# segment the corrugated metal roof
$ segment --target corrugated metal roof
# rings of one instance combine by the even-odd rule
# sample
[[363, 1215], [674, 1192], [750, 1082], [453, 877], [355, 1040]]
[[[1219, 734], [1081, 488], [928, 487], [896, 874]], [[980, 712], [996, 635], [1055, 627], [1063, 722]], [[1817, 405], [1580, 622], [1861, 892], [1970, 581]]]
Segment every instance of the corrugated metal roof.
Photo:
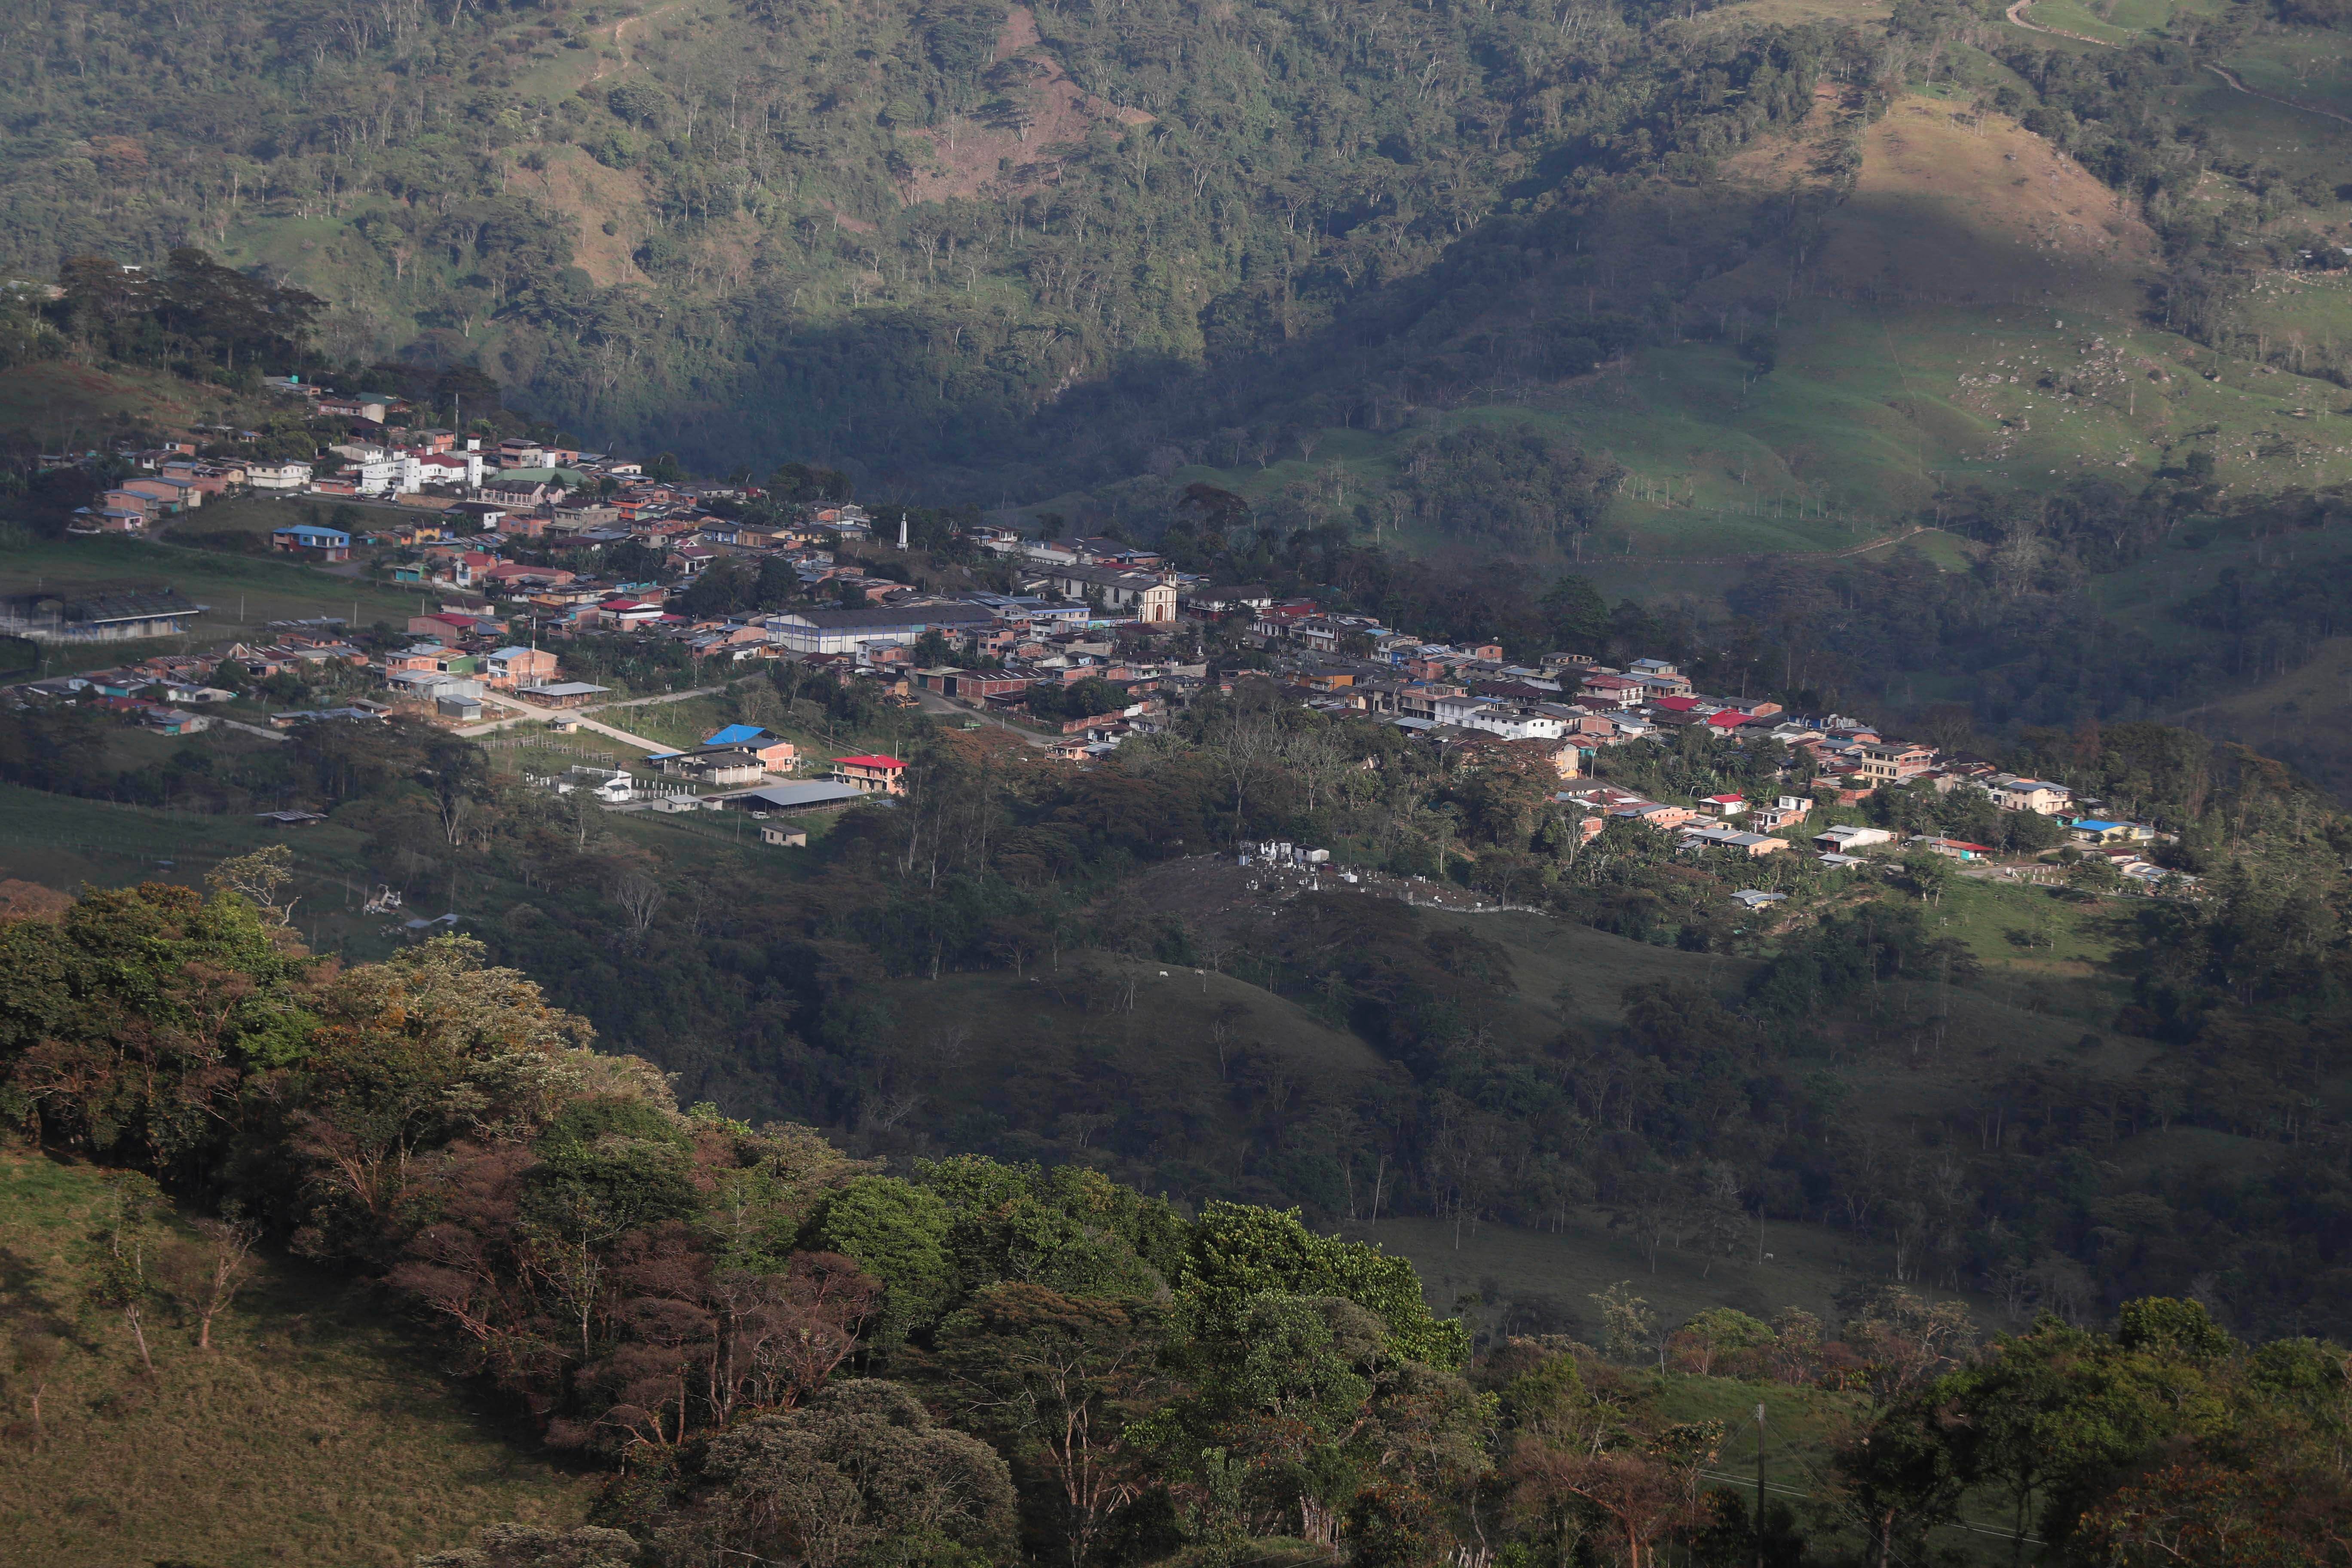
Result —
[[791, 810], [872, 798], [851, 785], [826, 782], [808, 782], [764, 786], [731, 794], [723, 797], [728, 805], [751, 809]]

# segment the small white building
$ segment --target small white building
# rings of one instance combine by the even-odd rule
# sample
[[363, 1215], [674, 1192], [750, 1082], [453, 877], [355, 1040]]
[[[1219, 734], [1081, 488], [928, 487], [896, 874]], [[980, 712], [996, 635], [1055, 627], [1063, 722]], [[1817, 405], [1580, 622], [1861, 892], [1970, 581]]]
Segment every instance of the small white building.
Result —
[[1565, 735], [1567, 727], [1563, 719], [1535, 707], [1505, 703], [1488, 698], [1474, 696], [1450, 696], [1435, 699], [1431, 708], [1434, 722], [1489, 732], [1509, 740], [1556, 740]]
[[381, 457], [354, 462], [346, 470], [360, 495], [379, 495], [396, 493], [401, 488], [404, 460], [396, 457]]
[[1859, 825], [1842, 825], [1828, 828], [1813, 837], [1812, 841], [1817, 847], [1830, 852], [1849, 852], [1857, 848], [1893, 842], [1894, 835], [1888, 830]]
[[289, 491], [301, 489], [310, 484], [313, 475], [312, 465], [304, 462], [286, 461], [248, 464], [246, 468], [247, 481], [254, 489], [267, 491]]

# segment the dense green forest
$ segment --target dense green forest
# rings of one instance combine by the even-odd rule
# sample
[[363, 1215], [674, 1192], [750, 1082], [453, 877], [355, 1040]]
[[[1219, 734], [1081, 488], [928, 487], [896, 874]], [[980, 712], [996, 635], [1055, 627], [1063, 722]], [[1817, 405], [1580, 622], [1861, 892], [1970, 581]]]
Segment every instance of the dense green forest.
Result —
[[[1317, 331], [1343, 297], [1417, 274], [1492, 207], [1529, 147], [1621, 126], [1658, 158], [1703, 158], [1806, 106], [1822, 45], [1768, 42], [1649, 58], [1619, 19], [1523, 7], [1453, 13], [1410, 7], [1357, 17], [1268, 7], [1210, 18], [1175, 8], [1042, 11], [1035, 46], [996, 58], [1004, 15], [975, 7], [849, 14], [769, 5], [636, 22], [587, 10], [408, 5], [366, 20], [290, 4], [268, 8], [65, 6], [14, 53], [7, 85], [25, 132], [6, 191], [7, 264], [46, 277], [62, 256], [211, 242], [307, 279], [312, 256], [341, 275], [323, 341], [339, 362], [425, 333], [421, 352], [476, 356], [564, 421], [717, 459], [757, 444], [973, 468], [1070, 385], [1117, 371], [1139, 385]], [[551, 195], [548, 157], [559, 151], [598, 170], [643, 170], [645, 196], [601, 219], [605, 245]], [[1623, 86], [1578, 83], [1588, 68], [1634, 51]], [[1146, 467], [1148, 432], [1099, 453], [1131, 472]]]
[[[210, 896], [162, 883], [85, 896], [61, 912], [0, 924], [7, 1097], [26, 1134], [54, 1151], [114, 1165], [86, 1302], [12, 1305], [19, 1378], [120, 1337], [148, 1364], [203, 1353], [265, 1240], [369, 1283], [435, 1329], [463, 1371], [525, 1411], [539, 1439], [609, 1470], [589, 1525], [500, 1525], [425, 1562], [440, 1568], [702, 1563], [748, 1556], [841, 1564], [1286, 1560], [1420, 1565], [1485, 1552], [1524, 1563], [1900, 1563], [1978, 1539], [2087, 1564], [2336, 1563], [2352, 1508], [2342, 1454], [2347, 1396], [2342, 1348], [2304, 1337], [2246, 1347], [2190, 1300], [2133, 1300], [2104, 1331], [2045, 1317], [2027, 1333], [1985, 1342], [1964, 1309], [1885, 1288], [1854, 1295], [1837, 1321], [1715, 1310], [1670, 1324], [1622, 1286], [1596, 1298], [1596, 1347], [1553, 1335], [1472, 1342], [1463, 1324], [1432, 1314], [1412, 1266], [1374, 1247], [1320, 1237], [1296, 1214], [1213, 1202], [1188, 1213], [1087, 1172], [958, 1156], [884, 1172], [788, 1123], [754, 1128], [704, 1103], [682, 1111], [650, 1063], [595, 1051], [588, 1026], [460, 938], [431, 941], [384, 963], [347, 966], [308, 953], [288, 922], [279, 849], [223, 863]], [[1754, 1401], [1814, 1451], [1794, 1509], [1724, 1474]], [[172, 1199], [208, 1217], [183, 1242], [163, 1222]]]
[[[2273, 330], [2251, 289], [2259, 274], [2341, 259], [2317, 235], [2340, 203], [2329, 183], [2245, 159], [2238, 133], [2174, 111], [2204, 61], [2314, 18], [2233, 5], [2096, 55], [2052, 53], [1969, 5], [1923, 4], [1795, 26], [1647, 5], [1183, 5], [835, 8], [711, 0], [616, 8], [405, 1], [362, 16], [310, 3], [59, 4], [16, 16], [0, 70], [9, 156], [0, 175], [0, 268], [38, 281], [84, 254], [157, 267], [182, 247], [314, 295], [322, 363], [350, 371], [391, 355], [484, 371], [533, 414], [576, 432], [726, 471], [797, 456], [848, 464], [874, 493], [1034, 500], [1083, 482], [1110, 509], [1164, 521], [1175, 468], [1297, 462], [1283, 527], [1331, 518], [1529, 545], [1583, 530], [1616, 476], [1547, 427], [1482, 455], [1426, 437], [1408, 475], [1319, 473], [1318, 431], [1397, 432], [1423, 411], [1520, 403], [1629, 350], [1712, 340], [1738, 349], [1743, 376], [1772, 385], [1780, 306], [1845, 283], [1807, 273], [1868, 126], [1906, 89], [1963, 92], [2069, 154], [2156, 228], [2165, 251], [2152, 320], [2227, 355], [2340, 377], [2339, 334]], [[1784, 193], [1723, 177], [1727, 158], [1796, 127], [1822, 140], [1823, 174]], [[1513, 489], [1492, 508], [1465, 499], [1489, 480]], [[59, 347], [103, 341], [79, 319]]]

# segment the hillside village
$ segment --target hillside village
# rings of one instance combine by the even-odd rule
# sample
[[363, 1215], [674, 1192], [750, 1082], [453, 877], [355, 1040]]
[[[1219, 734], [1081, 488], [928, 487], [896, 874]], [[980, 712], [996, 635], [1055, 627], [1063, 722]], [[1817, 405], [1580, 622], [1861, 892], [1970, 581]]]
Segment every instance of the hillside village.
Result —
[[[649, 477], [643, 463], [544, 441], [407, 428], [397, 399], [348, 397], [288, 380], [278, 389], [352, 431], [311, 461], [244, 464], [198, 457], [191, 442], [124, 455], [134, 469], [76, 522], [86, 531], [157, 533], [227, 497], [281, 496], [289, 517], [268, 533], [271, 551], [335, 572], [415, 586], [423, 597], [404, 626], [361, 628], [332, 620], [278, 624], [266, 636], [16, 687], [18, 702], [93, 704], [160, 733], [410, 718], [474, 734], [521, 720], [571, 731], [629, 692], [581, 675], [583, 654], [636, 647], [702, 686], [783, 660], [835, 680], [870, 683], [886, 704], [1015, 729], [1041, 754], [1085, 767], [1208, 697], [1243, 696], [1391, 727], [1460, 770], [1499, 761], [1539, 769], [1555, 806], [1588, 845], [1617, 821], [1664, 834], [1677, 850], [1738, 860], [1802, 853], [1834, 871], [1916, 851], [1981, 868], [2002, 858], [1993, 845], [1822, 816], [1894, 787], [1980, 791], [2001, 812], [2044, 818], [2054, 832], [2008, 836], [2025, 859], [2059, 846], [2113, 870], [2112, 886], [2179, 891], [2193, 884], [2147, 858], [2162, 837], [2151, 824], [2113, 818], [2059, 783], [2003, 773], [1990, 760], [1889, 735], [1864, 719], [1700, 691], [1672, 661], [1644, 657], [1618, 668], [1574, 649], [1517, 664], [1498, 643], [1454, 646], [1255, 584], [1211, 582], [1118, 538], [1041, 538], [971, 521], [948, 542], [1011, 592], [922, 587], [906, 525], [843, 500], [787, 500], [761, 487]], [[813, 758], [760, 725], [718, 728], [693, 747], [646, 749], [634, 765], [559, 782], [617, 808], [808, 810], [903, 793], [907, 763], [881, 752]], [[1692, 731], [1707, 742], [1770, 752], [1775, 792], [1655, 799], [1608, 781], [1615, 748], [1675, 746]], [[84, 643], [184, 635], [203, 606], [163, 588], [7, 605], [10, 628], [37, 640]], [[698, 587], [713, 572], [750, 573], [789, 592], [781, 609], [715, 608]], [[226, 705], [253, 689], [336, 696], [236, 718]], [[1750, 888], [1735, 896], [1757, 907], [1784, 895]]]

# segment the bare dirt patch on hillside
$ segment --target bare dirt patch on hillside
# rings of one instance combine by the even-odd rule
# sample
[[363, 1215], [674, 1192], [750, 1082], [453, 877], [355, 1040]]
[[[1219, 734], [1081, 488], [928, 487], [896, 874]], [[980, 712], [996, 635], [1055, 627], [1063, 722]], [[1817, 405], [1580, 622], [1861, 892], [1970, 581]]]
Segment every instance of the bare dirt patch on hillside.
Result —
[[[631, 255], [646, 227], [646, 194], [643, 181], [636, 175], [600, 164], [578, 148], [558, 143], [534, 144], [546, 167], [535, 172], [517, 166], [511, 181], [572, 221], [575, 226], [574, 260], [598, 287], [649, 282]], [[613, 224], [615, 233], [605, 233], [605, 224]]]
[[114, 374], [59, 360], [19, 365], [0, 374], [0, 428], [26, 430], [43, 441], [59, 439], [75, 427], [123, 414], [168, 430], [182, 431], [216, 411], [202, 406], [188, 383], [157, 373], [128, 372]]
[[[2128, 311], [2137, 303], [2136, 279], [2157, 261], [2158, 243], [2151, 230], [2084, 168], [2040, 137], [1998, 114], [1973, 115], [1964, 104], [1916, 95], [1904, 99], [1861, 135], [1862, 163], [1850, 195], [1826, 216], [1825, 235], [1802, 270], [1816, 289], [1935, 303], [2058, 303]], [[1760, 187], [1826, 187], [1831, 144], [1842, 128], [1836, 98], [1827, 89], [1803, 132], [1745, 153], [1727, 163], [1727, 173]]]
[[989, 77], [991, 90], [972, 116], [957, 116], [947, 124], [914, 133], [925, 148], [912, 177], [901, 184], [902, 199], [908, 204], [977, 197], [992, 188], [1008, 191], [1054, 182], [1058, 169], [1054, 148], [1082, 142], [1097, 124], [1126, 126], [1151, 123], [1155, 117], [1139, 110], [1119, 108], [1082, 90], [1043, 44], [1034, 15], [1027, 6], [1013, 6], [999, 34]]

